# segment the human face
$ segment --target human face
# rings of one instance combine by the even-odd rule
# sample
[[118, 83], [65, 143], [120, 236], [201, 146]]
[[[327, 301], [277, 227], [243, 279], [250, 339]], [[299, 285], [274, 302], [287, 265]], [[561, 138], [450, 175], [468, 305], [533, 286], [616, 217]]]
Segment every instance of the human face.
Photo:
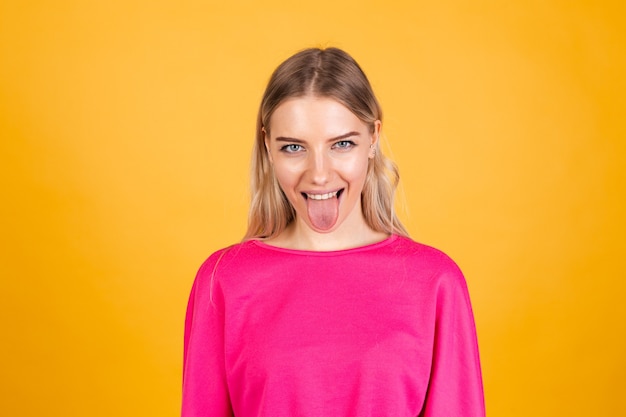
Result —
[[369, 159], [373, 158], [380, 128], [380, 122], [376, 120], [373, 130], [342, 104], [331, 98], [307, 96], [286, 100], [277, 107], [271, 117], [265, 143], [278, 183], [296, 212], [296, 227], [305, 226], [316, 233], [328, 233], [342, 228], [354, 231], [365, 225], [361, 204], [361, 196], [367, 173]]

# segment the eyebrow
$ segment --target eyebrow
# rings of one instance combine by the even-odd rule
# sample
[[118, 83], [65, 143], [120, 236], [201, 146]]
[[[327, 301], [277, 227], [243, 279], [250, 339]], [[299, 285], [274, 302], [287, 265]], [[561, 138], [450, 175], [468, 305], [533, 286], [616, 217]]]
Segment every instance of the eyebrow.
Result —
[[[342, 140], [351, 137], [356, 136], [360, 136], [360, 133], [356, 131], [350, 131], [350, 132], [328, 139], [327, 142], [330, 142]], [[279, 136], [274, 139], [278, 142], [301, 143], [305, 143], [305, 141], [297, 138]]]

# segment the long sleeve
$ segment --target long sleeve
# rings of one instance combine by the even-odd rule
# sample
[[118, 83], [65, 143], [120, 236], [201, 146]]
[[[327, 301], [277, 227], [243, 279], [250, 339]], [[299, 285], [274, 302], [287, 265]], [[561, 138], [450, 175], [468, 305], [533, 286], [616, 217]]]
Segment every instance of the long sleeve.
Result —
[[432, 369], [426, 399], [421, 417], [485, 417], [485, 408], [481, 373], [475, 325], [465, 279], [457, 267], [440, 276], [437, 292], [435, 335]]
[[224, 344], [223, 297], [220, 291], [213, 286], [212, 277], [217, 256], [213, 256], [206, 261], [199, 270], [193, 285], [187, 309], [185, 324], [183, 376], [182, 417], [223, 417], [232, 415], [225, 375]]

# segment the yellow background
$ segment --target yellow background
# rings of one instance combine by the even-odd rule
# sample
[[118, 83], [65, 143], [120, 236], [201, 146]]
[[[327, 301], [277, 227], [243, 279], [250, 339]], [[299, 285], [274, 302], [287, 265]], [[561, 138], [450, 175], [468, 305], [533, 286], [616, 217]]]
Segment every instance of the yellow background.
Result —
[[197, 267], [212, 251], [239, 240], [244, 232], [247, 207], [247, 173], [257, 106], [269, 74], [281, 60], [303, 47], [335, 45], [346, 49], [362, 64], [385, 109], [384, 131], [401, 171], [405, 205], [401, 212], [414, 238], [445, 250], [458, 262], [466, 274], [474, 304], [482, 356], [488, 412], [492, 416], [625, 416], [626, 315], [624, 259], [625, 213], [626, 9], [621, 1], [370, 1], [264, 2], [4, 0], [0, 6], [1, 269], [0, 300], [0, 416], [173, 416], [179, 412], [183, 317], [189, 289]]

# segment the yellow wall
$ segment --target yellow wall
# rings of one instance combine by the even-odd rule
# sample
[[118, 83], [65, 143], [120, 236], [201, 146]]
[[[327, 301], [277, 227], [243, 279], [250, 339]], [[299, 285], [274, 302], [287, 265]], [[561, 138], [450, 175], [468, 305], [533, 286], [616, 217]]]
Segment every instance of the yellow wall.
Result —
[[367, 71], [386, 112], [384, 130], [401, 170], [407, 210], [402, 214], [415, 238], [447, 251], [465, 270], [473, 299], [481, 346], [488, 411], [491, 416], [625, 416], [626, 320], [624, 257], [625, 216], [626, 9], [621, 1], [451, 1], [378, 2], [322, 0], [316, 2], [106, 1], [35, 0], [2, 2], [0, 6], [1, 269], [0, 298], [0, 416], [172, 416], [179, 410], [183, 315], [195, 269], [211, 251], [240, 239], [244, 231], [247, 202], [247, 170], [257, 104], [271, 70], [288, 55], [306, 46], [337, 45], [351, 52]]

